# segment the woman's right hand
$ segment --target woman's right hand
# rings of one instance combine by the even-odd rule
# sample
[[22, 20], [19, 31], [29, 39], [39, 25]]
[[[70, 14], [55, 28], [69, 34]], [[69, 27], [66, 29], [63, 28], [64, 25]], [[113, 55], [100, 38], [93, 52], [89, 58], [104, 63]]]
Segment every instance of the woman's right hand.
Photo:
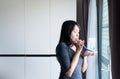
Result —
[[76, 49], [76, 51], [82, 51], [84, 43], [84, 40], [78, 40], [76, 44], [75, 43]]

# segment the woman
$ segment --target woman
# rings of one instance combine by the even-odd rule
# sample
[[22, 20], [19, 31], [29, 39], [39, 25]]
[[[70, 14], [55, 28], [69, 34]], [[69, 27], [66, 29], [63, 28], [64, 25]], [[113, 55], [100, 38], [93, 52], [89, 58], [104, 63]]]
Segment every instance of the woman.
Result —
[[[84, 55], [86, 56], [82, 55], [82, 51], [84, 43], [84, 40], [79, 40], [80, 27], [78, 23], [72, 20], [68, 20], [66, 21], [62, 24], [62, 26], [61, 33], [59, 42], [56, 48], [56, 53], [57, 59], [60, 64], [61, 68], [61, 70], [60, 74], [59, 79], [82, 79], [82, 72], [84, 72], [87, 68], [87, 57], [86, 55], [90, 56], [89, 55], [89, 54]], [[87, 52], [86, 50], [85, 52]]]

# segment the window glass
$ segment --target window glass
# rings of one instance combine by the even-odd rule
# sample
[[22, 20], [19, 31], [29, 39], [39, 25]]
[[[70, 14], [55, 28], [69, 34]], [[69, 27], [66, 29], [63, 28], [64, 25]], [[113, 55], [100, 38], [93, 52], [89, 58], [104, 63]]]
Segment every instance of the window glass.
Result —
[[100, 48], [101, 52], [101, 79], [110, 79], [110, 53], [109, 49], [110, 51], [109, 46], [109, 29], [108, 25], [109, 27], [108, 16], [108, 4], [107, 0], [103, 0], [102, 3], [102, 18], [100, 19], [102, 19], [101, 34], [101, 39], [100, 37], [101, 41], [101, 50]]

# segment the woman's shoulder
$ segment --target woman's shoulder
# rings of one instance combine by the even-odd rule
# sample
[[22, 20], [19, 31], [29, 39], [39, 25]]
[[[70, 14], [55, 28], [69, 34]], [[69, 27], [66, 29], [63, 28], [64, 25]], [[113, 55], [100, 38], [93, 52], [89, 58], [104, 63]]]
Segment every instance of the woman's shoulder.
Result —
[[57, 45], [58, 49], [59, 47], [62, 48], [60, 47], [65, 47], [66, 49], [67, 45], [65, 42], [61, 42]]
[[61, 50], [66, 49], [68, 48], [67, 44], [64, 42], [60, 42], [56, 47], [56, 52]]
[[68, 47], [66, 43], [65, 42], [61, 42], [57, 45], [56, 50], [56, 54], [59, 55], [57, 54], [61, 55], [65, 55], [65, 51], [68, 51]]

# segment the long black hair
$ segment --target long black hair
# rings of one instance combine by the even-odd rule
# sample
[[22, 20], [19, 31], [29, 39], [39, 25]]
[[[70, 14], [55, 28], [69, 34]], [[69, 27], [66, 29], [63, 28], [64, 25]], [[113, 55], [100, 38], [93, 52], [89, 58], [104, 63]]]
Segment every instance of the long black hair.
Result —
[[68, 21], [64, 21], [62, 25], [60, 37], [59, 43], [64, 42], [66, 42], [64, 43], [71, 45], [69, 44], [73, 44], [73, 42], [70, 37], [70, 35], [73, 30], [76, 24], [79, 28], [80, 30], [80, 26], [76, 21], [70, 20], [66, 20]]

